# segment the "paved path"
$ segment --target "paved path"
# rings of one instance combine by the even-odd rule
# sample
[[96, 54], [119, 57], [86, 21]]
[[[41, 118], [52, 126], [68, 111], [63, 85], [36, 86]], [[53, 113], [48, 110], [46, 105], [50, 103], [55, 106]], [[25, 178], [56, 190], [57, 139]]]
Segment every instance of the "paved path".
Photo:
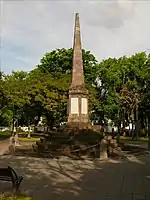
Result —
[[[24, 176], [24, 181], [23, 179], [21, 190], [29, 194], [34, 197], [38, 200], [48, 200], [52, 199], [59, 200], [65, 199], [66, 200], [150, 200], [150, 155], [146, 155], [137, 158], [133, 156], [127, 161], [110, 161], [106, 163], [100, 163], [99, 161], [93, 162], [88, 160], [84, 161], [73, 161], [67, 158], [61, 158], [60, 160], [50, 159], [42, 159], [29, 157], [1, 156], [0, 159], [0, 166], [4, 166], [11, 165], [17, 172]], [[10, 186], [8, 183], [0, 185], [0, 191], [11, 191], [11, 185]]]
[[9, 145], [9, 139], [7, 139], [3, 141], [0, 141], [0, 156], [4, 154], [8, 149]]
[[123, 144], [136, 146], [143, 148], [148, 149], [148, 142], [136, 141], [120, 140], [123, 142], [125, 143]]

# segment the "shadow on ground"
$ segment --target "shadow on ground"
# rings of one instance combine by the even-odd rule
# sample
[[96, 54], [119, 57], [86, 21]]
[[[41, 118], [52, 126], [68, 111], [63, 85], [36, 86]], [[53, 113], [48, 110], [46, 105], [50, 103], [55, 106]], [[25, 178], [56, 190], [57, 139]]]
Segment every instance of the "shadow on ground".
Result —
[[[4, 167], [5, 166], [9, 165], [15, 169], [17, 173], [24, 176], [24, 179], [21, 186], [21, 191], [38, 200], [47, 200], [51, 199], [60, 200], [60, 199], [73, 200], [79, 199], [86, 200], [131, 200], [150, 200], [150, 156], [148, 155], [139, 157], [131, 156], [128, 161], [120, 161], [110, 160], [109, 162], [105, 162], [85, 160], [72, 160], [66, 157], [62, 157], [59, 159], [37, 158], [27, 156], [21, 156], [0, 156], [0, 165]], [[5, 183], [0, 185], [0, 192], [6, 192], [11, 191], [11, 184]]]

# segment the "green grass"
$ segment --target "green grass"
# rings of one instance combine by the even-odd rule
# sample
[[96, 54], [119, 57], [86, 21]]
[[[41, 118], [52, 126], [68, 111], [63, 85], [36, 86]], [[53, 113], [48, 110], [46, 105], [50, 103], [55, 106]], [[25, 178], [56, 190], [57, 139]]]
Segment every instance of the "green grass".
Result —
[[[25, 133], [22, 134], [18, 133], [19, 137], [19, 141], [26, 142], [35, 142], [40, 140], [40, 138], [38, 137], [32, 137], [28, 138], [27, 135], [28, 137], [28, 133], [25, 134]], [[0, 130], [0, 141], [2, 141], [7, 139], [11, 137], [11, 132], [10, 131], [6, 131], [2, 132]]]
[[31, 198], [27, 197], [0, 197], [0, 200], [33, 200]]
[[5, 132], [0, 131], [0, 141], [2, 141], [9, 138], [11, 136], [11, 132], [9, 131], [3, 131]]
[[40, 138], [36, 138], [32, 137], [28, 138], [29, 137], [19, 137], [19, 139], [18, 137], [19, 141], [26, 142], [33, 142], [40, 141]]
[[133, 140], [131, 139], [133, 138], [129, 137], [120, 136], [121, 141], [122, 140], [133, 141], [135, 141], [148, 142], [148, 138], [142, 137], [137, 138], [139, 139], [134, 138]]
[[21, 197], [9, 196], [1, 195], [0, 198], [0, 200], [32, 200], [32, 198], [28, 197]]

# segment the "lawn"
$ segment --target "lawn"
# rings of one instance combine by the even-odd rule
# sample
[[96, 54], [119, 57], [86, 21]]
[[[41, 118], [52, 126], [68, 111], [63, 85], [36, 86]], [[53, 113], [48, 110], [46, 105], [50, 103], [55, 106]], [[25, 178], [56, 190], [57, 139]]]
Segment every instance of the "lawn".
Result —
[[[40, 137], [37, 137], [37, 135], [35, 135], [35, 138], [33, 133], [32, 135], [29, 139], [27, 136], [29, 135], [26, 133], [18, 133], [19, 137], [19, 141], [28, 142], [35, 142], [40, 140]], [[0, 132], [0, 141], [2, 141], [11, 137], [11, 132], [9, 131], [3, 131], [5, 132]]]
[[1, 195], [0, 198], [0, 200], [32, 200], [32, 198], [28, 197], [21, 197], [9, 196]]
[[148, 142], [148, 138], [142, 137], [137, 138], [139, 139], [134, 138], [133, 140], [131, 139], [133, 138], [129, 137], [120, 136], [121, 141], [122, 140], [134, 141]]
[[26, 142], [35, 142], [40, 140], [40, 138], [34, 137], [29, 137], [31, 138], [25, 137], [19, 137], [19, 139], [18, 137], [19, 141]]
[[5, 132], [0, 131], [0, 141], [2, 141], [9, 138], [11, 136], [11, 132], [9, 131], [3, 131]]

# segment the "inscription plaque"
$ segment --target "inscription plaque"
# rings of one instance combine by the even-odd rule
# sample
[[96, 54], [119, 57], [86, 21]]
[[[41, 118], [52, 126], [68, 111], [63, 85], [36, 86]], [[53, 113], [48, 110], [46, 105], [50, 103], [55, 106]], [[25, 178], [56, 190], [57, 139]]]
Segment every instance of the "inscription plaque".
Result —
[[81, 101], [81, 113], [83, 114], [87, 114], [88, 110], [87, 112], [87, 106], [88, 108], [87, 103], [87, 98], [82, 98]]
[[78, 102], [78, 98], [71, 98], [71, 114], [79, 114], [79, 107]]

